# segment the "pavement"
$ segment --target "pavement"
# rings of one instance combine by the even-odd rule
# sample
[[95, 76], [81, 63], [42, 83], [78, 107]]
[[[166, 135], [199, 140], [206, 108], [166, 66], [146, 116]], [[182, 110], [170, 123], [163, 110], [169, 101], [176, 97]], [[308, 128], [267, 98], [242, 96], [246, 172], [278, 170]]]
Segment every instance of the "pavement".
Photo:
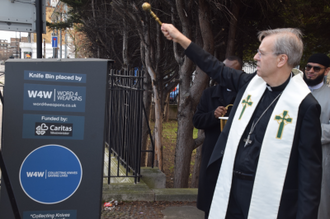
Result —
[[[166, 179], [165, 174], [158, 170], [158, 168], [141, 168], [141, 173], [142, 177], [139, 183], [114, 183], [108, 184], [104, 183], [103, 188], [103, 195], [102, 199], [107, 202], [112, 200], [132, 202], [129, 208], [126, 206], [122, 207], [116, 212], [110, 213], [112, 212], [105, 213], [102, 218], [131, 218], [174, 219], [204, 219], [204, 213], [196, 208], [197, 194], [197, 188], [165, 188], [165, 183]], [[153, 203], [166, 203], [165, 208], [161, 210], [161, 213], [155, 210], [158, 206], [154, 209], [152, 209]], [[138, 203], [141, 202], [145, 202], [152, 203], [147, 206]], [[143, 212], [144, 215], [137, 216], [139, 212]], [[171, 201], [175, 206], [171, 206]]]
[[101, 219], [124, 219], [128, 218], [137, 219], [204, 219], [204, 213], [200, 211], [194, 206], [190, 203], [185, 204], [177, 206], [171, 206], [171, 204], [167, 204], [161, 203], [161, 207], [156, 203], [147, 204], [143, 203], [141, 204], [137, 202], [132, 203], [119, 205], [111, 210], [104, 210], [102, 213]]
[[164, 208], [166, 209], [161, 212], [164, 214], [164, 219], [200, 219], [204, 218], [204, 212], [201, 211], [195, 207], [191, 206], [179, 206], [177, 207], [170, 207]]
[[[110, 184], [107, 184], [107, 178], [104, 179], [103, 184], [103, 201], [108, 202], [114, 200], [121, 202], [124, 200], [125, 204], [119, 205], [112, 210], [103, 211], [101, 219], [120, 219], [128, 218], [165, 219], [204, 219], [204, 213], [196, 208], [197, 194], [197, 188], [166, 188], [166, 177], [164, 173], [157, 168], [141, 167], [141, 173], [142, 176], [139, 183], [134, 184], [134, 177], [111, 177]], [[108, 174], [108, 159], [109, 155], [106, 147], [105, 151], [104, 176]], [[115, 168], [113, 172], [117, 172], [117, 159], [111, 159], [111, 167]], [[119, 171], [121, 176], [125, 176], [125, 167], [122, 171], [120, 166]]]

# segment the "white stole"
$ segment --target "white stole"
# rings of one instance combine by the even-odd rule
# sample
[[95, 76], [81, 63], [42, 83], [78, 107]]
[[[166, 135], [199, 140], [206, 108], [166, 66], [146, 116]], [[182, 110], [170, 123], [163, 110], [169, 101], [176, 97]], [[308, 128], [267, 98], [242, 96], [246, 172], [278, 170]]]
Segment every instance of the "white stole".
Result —
[[[292, 146], [298, 114], [300, 104], [310, 91], [302, 78], [302, 74], [298, 74], [291, 79], [284, 90], [275, 107], [268, 123], [261, 148], [256, 175], [255, 177], [248, 217], [250, 219], [260, 218], [267, 219], [276, 219], [278, 211], [288, 164]], [[266, 82], [260, 77], [256, 75], [250, 82], [243, 95], [239, 105], [235, 113], [229, 133], [223, 158], [210, 209], [209, 219], [224, 219], [226, 215], [229, 199], [233, 174], [233, 169], [237, 148], [244, 132], [266, 88]]]

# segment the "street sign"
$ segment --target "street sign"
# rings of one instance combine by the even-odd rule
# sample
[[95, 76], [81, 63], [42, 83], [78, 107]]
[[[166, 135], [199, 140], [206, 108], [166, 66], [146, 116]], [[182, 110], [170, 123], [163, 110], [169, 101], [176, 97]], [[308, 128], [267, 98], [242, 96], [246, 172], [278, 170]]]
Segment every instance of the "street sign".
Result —
[[58, 38], [57, 36], [52, 36], [52, 48], [57, 48], [58, 46], [58, 42], [57, 44]]
[[[37, 32], [36, 19], [36, 0], [30, 0], [18, 1], [10, 0], [12, 1], [6, 0], [0, 0], [1, 4], [0, 11], [0, 30], [12, 31], [27, 32]], [[42, 6], [42, 12], [41, 16], [42, 22], [42, 33], [46, 33], [46, 8], [45, 10], [46, 0], [41, 0]]]

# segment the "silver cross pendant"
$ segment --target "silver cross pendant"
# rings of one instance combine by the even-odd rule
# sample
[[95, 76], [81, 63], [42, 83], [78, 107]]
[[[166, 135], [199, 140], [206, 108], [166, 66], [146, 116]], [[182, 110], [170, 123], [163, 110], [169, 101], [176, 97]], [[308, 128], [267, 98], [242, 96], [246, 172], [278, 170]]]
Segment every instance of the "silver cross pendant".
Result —
[[249, 134], [247, 138], [243, 140], [245, 143], [244, 147], [245, 147], [250, 144], [252, 143], [252, 139], [251, 141], [250, 138], [251, 134]]

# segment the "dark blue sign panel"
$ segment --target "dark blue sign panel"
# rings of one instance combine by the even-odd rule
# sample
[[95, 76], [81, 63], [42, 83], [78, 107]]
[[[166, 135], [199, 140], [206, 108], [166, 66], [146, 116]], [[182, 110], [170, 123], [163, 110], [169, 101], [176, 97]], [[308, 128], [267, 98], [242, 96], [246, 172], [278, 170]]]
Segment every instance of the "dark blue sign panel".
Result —
[[86, 74], [68, 73], [49, 72], [39, 71], [35, 71], [25, 70], [24, 73], [24, 79], [27, 80], [43, 81], [60, 82], [67, 82], [82, 83], [86, 83]]
[[79, 158], [69, 149], [60, 145], [46, 145], [38, 148], [33, 151], [26, 157], [21, 166], [19, 174], [19, 180], [22, 188], [26, 195], [36, 202], [44, 204], [54, 204], [59, 203], [67, 199], [75, 193], [79, 186], [82, 178], [82, 168]]
[[57, 36], [52, 36], [52, 48], [57, 48], [58, 46], [58, 42], [57, 44], [58, 38]]
[[24, 219], [39, 219], [43, 218], [62, 219], [95, 219], [101, 217], [103, 172], [104, 150], [106, 135], [105, 126], [107, 118], [107, 104], [109, 92], [109, 68], [110, 60], [92, 59], [45, 59], [25, 60], [13, 59], [6, 61], [6, 84], [3, 97], [4, 101], [2, 133], [1, 151], [5, 162], [7, 171], [11, 185], [15, 195], [11, 196], [6, 186], [1, 186], [0, 201], [0, 219], [9, 219], [16, 218], [10, 202], [15, 198], [20, 216]]
[[30, 114], [23, 114], [23, 138], [48, 139], [63, 139], [80, 140], [84, 139], [84, 116], [70, 116], [62, 115]]
[[27, 211], [23, 213], [23, 219], [76, 219], [77, 217], [77, 211], [75, 210], [58, 210], [54, 211]]
[[24, 102], [23, 109], [26, 110], [52, 111], [80, 112], [85, 112], [86, 92], [86, 87], [72, 86], [45, 85], [37, 84], [24, 84]]

